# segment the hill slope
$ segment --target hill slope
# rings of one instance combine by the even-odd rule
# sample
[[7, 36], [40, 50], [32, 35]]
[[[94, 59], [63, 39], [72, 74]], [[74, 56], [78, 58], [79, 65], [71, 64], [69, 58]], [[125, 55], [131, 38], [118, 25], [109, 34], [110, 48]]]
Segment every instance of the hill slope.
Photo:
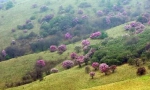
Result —
[[[74, 47], [76, 46], [80, 46], [81, 44], [81, 42], [78, 42], [74, 44], [67, 45], [68, 50], [61, 55], [59, 55], [56, 53], [51, 53], [48, 51], [43, 52], [39, 53], [32, 54], [23, 56], [22, 57], [14, 58], [10, 60], [1, 62], [0, 65], [0, 70], [2, 74], [0, 74], [0, 87], [3, 87], [6, 81], [7, 82], [11, 82], [16, 80], [16, 81], [21, 79], [22, 75], [23, 75], [28, 71], [32, 70], [34, 64], [37, 59], [41, 56], [42, 56], [44, 60], [52, 61], [52, 60], [56, 61], [54, 60], [58, 60], [62, 59], [60, 60], [70, 59], [69, 53], [74, 52]], [[120, 35], [124, 34], [124, 30], [122, 29], [123, 25], [119, 26], [118, 26], [109, 30], [107, 30], [108, 36], [112, 37], [116, 37]], [[90, 40], [91, 42], [91, 44], [99, 44], [100, 41], [98, 40]], [[114, 34], [117, 32], [119, 32], [118, 34]], [[59, 65], [58, 67], [60, 67]]]
[[[136, 73], [136, 68], [125, 64], [126, 65], [119, 66], [117, 69], [116, 73], [106, 76], [98, 71], [97, 70], [96, 75], [94, 79], [91, 79], [89, 75], [90, 74], [86, 74], [84, 68], [80, 69], [77, 67], [75, 67], [69, 70], [66, 70], [62, 72], [50, 75], [45, 77], [43, 81], [40, 82], [40, 81], [33, 82], [33, 83], [18, 87], [7, 89], [10, 90], [19, 90], [23, 89], [28, 90], [35, 90], [39, 89], [46, 90], [48, 89], [53, 90], [79, 90], [92, 87], [95, 86], [103, 85], [107, 84], [121, 81], [129, 79], [132, 79], [137, 77], [135, 71]], [[121, 84], [122, 86], [122, 82], [118, 84], [120, 85]], [[144, 78], [147, 79], [149, 79], [149, 77]], [[149, 82], [149, 80], [146, 80], [146, 82]], [[134, 83], [133, 86], [134, 88]], [[112, 89], [107, 89], [110, 90]], [[146, 85], [148, 85], [147, 83]], [[99, 90], [98, 88], [97, 90]], [[148, 72], [149, 74], [149, 71]], [[135, 83], [136, 85], [136, 82]]]
[[83, 89], [86, 90], [149, 90], [150, 88], [149, 84], [150, 86], [150, 79], [149, 81], [150, 77], [148, 76], [142, 76], [144, 77], [139, 77], [135, 79], [131, 79], [123, 81], [110, 84], [106, 85], [102, 85], [102, 86], [95, 87], [88, 89]]

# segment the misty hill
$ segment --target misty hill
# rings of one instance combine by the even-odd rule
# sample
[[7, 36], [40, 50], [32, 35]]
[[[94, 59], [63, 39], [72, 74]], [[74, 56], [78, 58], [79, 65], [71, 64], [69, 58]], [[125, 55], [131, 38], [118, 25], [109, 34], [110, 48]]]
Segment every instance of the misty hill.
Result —
[[[144, 88], [142, 86], [146, 85], [150, 70], [149, 60], [150, 58], [150, 45], [149, 41], [150, 29], [149, 24], [150, 26], [149, 0], [142, 0], [144, 1], [136, 0], [97, 0], [93, 1], [89, 0], [76, 0], [72, 1], [68, 0], [41, 0], [43, 1], [35, 0], [9, 0], [0, 4], [0, 48], [1, 51], [0, 56], [0, 88], [3, 89], [18, 90], [22, 89], [31, 90], [42, 89], [46, 90], [50, 88], [54, 90], [74, 90], [89, 89], [93, 90], [101, 88], [104, 89], [108, 86], [114, 85], [114, 88], [118, 89], [119, 86], [122, 82], [128, 85], [127, 82], [133, 81], [133, 83], [142, 84], [140, 89]], [[135, 87], [135, 85], [131, 85], [131, 88]], [[139, 81], [144, 78], [145, 80]], [[147, 76], [139, 77], [143, 75]], [[136, 82], [141, 81], [138, 83]]]

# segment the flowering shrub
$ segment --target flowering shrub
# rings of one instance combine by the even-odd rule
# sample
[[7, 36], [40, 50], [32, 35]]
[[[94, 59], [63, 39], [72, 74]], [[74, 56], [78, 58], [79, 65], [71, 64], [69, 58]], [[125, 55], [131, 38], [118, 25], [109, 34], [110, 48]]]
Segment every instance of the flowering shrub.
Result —
[[92, 66], [96, 71], [98, 69], [99, 65], [99, 63], [98, 62], [94, 62], [93, 61]]
[[25, 33], [27, 33], [29, 31], [26, 29], [22, 31]]
[[98, 38], [101, 34], [101, 32], [97, 31], [99, 32], [92, 33], [90, 36], [91, 40], [92, 39]]
[[70, 33], [66, 33], [65, 35], [65, 39], [71, 39], [72, 37]]
[[50, 71], [52, 72], [50, 73], [57, 73], [58, 71], [58, 69], [54, 68], [53, 67]]
[[95, 72], [91, 72], [89, 73], [93, 80], [94, 75], [95, 77]]
[[83, 19], [87, 19], [89, 17], [86, 15], [82, 15], [81, 19], [82, 18]]
[[41, 68], [45, 66], [45, 61], [43, 60], [38, 60], [36, 63], [37, 66], [41, 67]]
[[50, 51], [53, 52], [57, 51], [57, 46], [53, 45], [50, 46]]
[[76, 53], [74, 53], [74, 52], [70, 54], [71, 59], [76, 59], [78, 57]]
[[131, 30], [132, 26], [131, 28], [131, 25], [125, 25], [124, 28], [126, 30]]
[[103, 64], [100, 64], [99, 68], [102, 73], [105, 73], [106, 76], [108, 71], [109, 71], [109, 66], [105, 63], [101, 63]]
[[58, 47], [58, 53], [62, 54], [63, 52], [67, 50], [66, 45], [61, 45], [59, 46]]
[[82, 46], [85, 47], [85, 46], [89, 46], [90, 44], [89, 40], [83, 40], [82, 42]]
[[62, 53], [67, 50], [66, 45], [61, 45], [59, 46], [58, 47], [58, 52], [61, 53]]
[[49, 21], [55, 16], [52, 14], [51, 14], [44, 16], [42, 19], [42, 21], [50, 22]]
[[128, 31], [131, 31], [137, 34], [142, 33], [144, 31], [145, 27], [142, 23], [138, 22], [132, 22], [129, 24], [124, 26], [124, 29]]
[[77, 64], [78, 62], [79, 67], [81, 67], [81, 63], [85, 62], [84, 61], [84, 56], [78, 56], [76, 60]]
[[7, 54], [5, 50], [2, 50], [2, 55], [5, 57]]
[[70, 60], [65, 60], [62, 64], [63, 68], [68, 69], [74, 66], [74, 62]]

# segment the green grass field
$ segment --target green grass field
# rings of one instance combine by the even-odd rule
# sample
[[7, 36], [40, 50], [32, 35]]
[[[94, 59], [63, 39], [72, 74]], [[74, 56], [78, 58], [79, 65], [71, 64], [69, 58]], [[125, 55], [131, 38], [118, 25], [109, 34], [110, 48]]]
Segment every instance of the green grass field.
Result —
[[150, 90], [150, 78], [148, 74], [147, 76], [145, 76], [139, 77], [135, 79], [131, 79], [119, 82], [113, 83], [107, 85], [103, 85], [101, 86], [95, 87], [88, 89], [83, 89], [86, 90]]
[[[28, 84], [23, 86], [20, 86], [20, 87], [11, 88], [7, 90], [22, 90], [22, 89], [25, 89], [25, 90], [81, 90], [82, 89], [90, 88], [95, 86], [99, 86], [99, 85], [106, 85], [111, 83], [119, 82], [119, 81], [129, 80], [132, 81], [132, 79], [137, 78], [137, 75], [136, 75], [136, 67], [133, 66], [130, 66], [126, 64], [118, 67], [116, 71], [114, 74], [110, 74], [110, 75], [106, 76], [103, 73], [100, 73], [100, 71], [97, 71], [95, 76], [94, 79], [91, 79], [91, 77], [89, 76], [90, 75], [85, 73], [85, 71], [84, 68], [82, 68], [81, 69], [77, 67], [75, 67], [69, 70], [66, 70], [59, 73], [58, 73], [47, 76], [44, 79], [43, 81], [37, 81], [30, 84]], [[149, 80], [145, 80], [145, 82], [142, 81], [141, 79], [138, 79], [138, 80], [141, 80], [141, 82], [139, 82], [139, 84], [142, 83], [142, 82], [145, 83], [147, 85], [148, 85], [146, 82], [148, 82]], [[104, 87], [105, 89], [102, 89], [102, 90], [112, 90], [112, 89], [107, 89]], [[130, 84], [133, 85], [133, 88], [136, 86], [134, 84]], [[149, 70], [147, 73], [148, 73], [148, 75], [150, 74], [149, 72], [150, 72]], [[145, 79], [149, 79], [149, 77], [146, 77]], [[119, 88], [121, 86], [117, 87], [117, 85], [116, 85], [116, 88]], [[101, 90], [101, 89], [98, 88], [98, 89], [96, 89], [96, 90]], [[122, 85], [123, 87], [122, 82], [119, 85]], [[90, 89], [90, 90], [95, 90], [95, 89]], [[136, 80], [135, 80], [135, 84], [136, 84]], [[91, 70], [93, 70], [92, 67]], [[116, 89], [113, 89], [113, 90], [116, 90]], [[117, 90], [119, 90], [119, 89], [117, 89]], [[127, 84], [127, 82], [126, 83]], [[137, 83], [138, 84], [138, 82]], [[124, 87], [125, 88], [125, 86]]]

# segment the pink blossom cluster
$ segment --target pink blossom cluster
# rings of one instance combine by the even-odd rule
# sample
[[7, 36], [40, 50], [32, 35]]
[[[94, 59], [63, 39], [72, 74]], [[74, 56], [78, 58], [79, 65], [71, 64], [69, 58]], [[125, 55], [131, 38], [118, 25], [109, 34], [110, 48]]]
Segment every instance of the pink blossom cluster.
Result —
[[109, 66], [105, 63], [101, 63], [103, 64], [100, 64], [99, 68], [102, 73], [106, 73], [109, 69]]
[[76, 60], [78, 63], [83, 63], [84, 61], [84, 56], [82, 55], [80, 56], [78, 56]]
[[70, 55], [71, 59], [75, 59], [79, 56], [74, 52], [72, 52]]
[[70, 60], [65, 60], [62, 64], [63, 68], [68, 69], [74, 66], [74, 62]]
[[5, 50], [2, 50], [2, 55], [5, 57], [7, 54]]
[[57, 46], [53, 45], [51, 45], [50, 48], [50, 52], [54, 52], [57, 51]]
[[131, 30], [132, 26], [131, 28], [131, 25], [125, 25], [124, 28], [126, 30]]
[[124, 29], [128, 31], [130, 30], [134, 30], [135, 33], [138, 34], [144, 31], [145, 27], [142, 23], [138, 22], [131, 22], [131, 23], [124, 26]]
[[90, 72], [89, 74], [92, 78], [92, 80], [95, 75], [95, 72]]
[[50, 71], [52, 72], [50, 73], [57, 73], [58, 71], [58, 69], [54, 68], [53, 67]]
[[71, 39], [72, 37], [70, 33], [66, 33], [65, 35], [65, 39]]
[[90, 44], [89, 40], [83, 40], [82, 42], [82, 46], [85, 47], [85, 46], [89, 46]]
[[87, 19], [89, 17], [86, 15], [82, 15], [82, 19]]
[[62, 45], [58, 46], [58, 52], [63, 52], [67, 50], [66, 45]]
[[100, 36], [101, 34], [101, 32], [97, 31], [99, 32], [92, 33], [90, 36], [91, 39], [94, 39]]
[[46, 65], [44, 60], [39, 60], [36, 62], [37, 66], [42, 67], [44, 67]]
[[99, 65], [99, 63], [98, 62], [94, 62], [93, 61], [92, 66], [96, 71], [98, 69]]

